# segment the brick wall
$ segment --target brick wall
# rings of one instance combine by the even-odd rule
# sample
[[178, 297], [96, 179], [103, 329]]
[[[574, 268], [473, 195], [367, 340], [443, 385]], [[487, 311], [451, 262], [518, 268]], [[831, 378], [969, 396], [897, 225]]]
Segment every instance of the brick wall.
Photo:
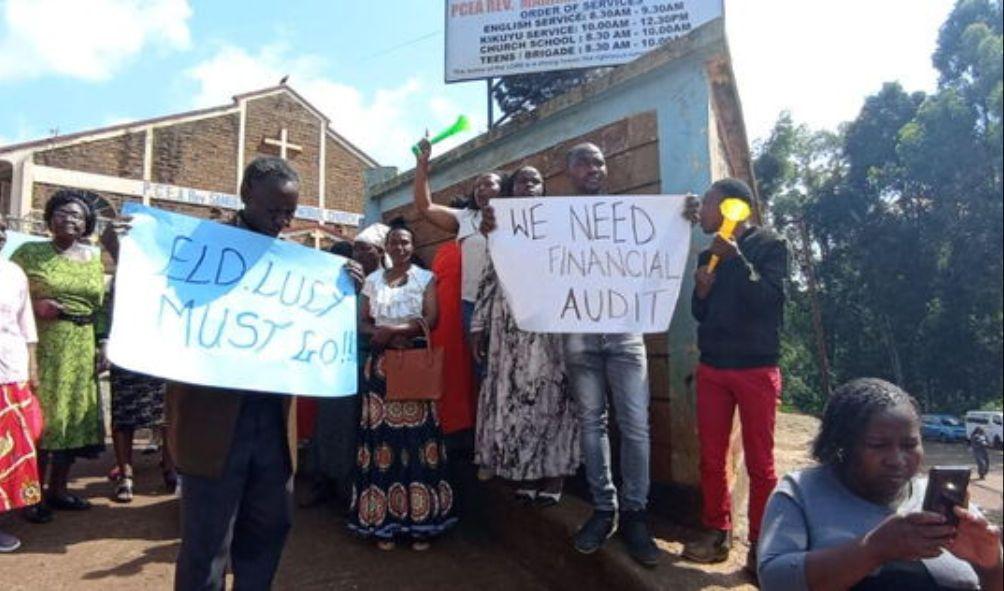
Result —
[[[187, 122], [163, 125], [153, 129], [151, 169], [151, 181], [158, 183], [233, 194], [237, 194], [237, 158], [240, 118], [239, 113], [228, 113]], [[288, 160], [301, 176], [300, 205], [318, 206], [320, 137], [325, 122], [288, 94], [280, 93], [247, 100], [244, 165], [258, 155], [278, 155], [278, 148], [264, 143], [265, 138], [278, 139], [282, 129], [287, 128], [289, 142], [301, 146], [302, 151], [288, 151]], [[142, 179], [146, 138], [146, 130], [106, 139], [84, 142], [64, 147], [38, 150], [33, 157], [36, 164], [132, 179]], [[326, 207], [357, 213], [362, 212], [364, 195], [363, 173], [369, 166], [335, 140], [326, 137]], [[154, 206], [198, 217], [209, 217], [211, 208], [156, 200]], [[33, 209], [41, 209], [55, 188], [37, 183], [32, 198]], [[353, 235], [356, 229], [338, 227], [344, 235]], [[113, 195], [109, 200], [118, 207], [123, 197]]]
[[33, 163], [42, 165], [133, 179], [142, 179], [145, 144], [145, 132], [141, 131], [105, 139], [85, 142], [57, 148], [37, 150], [33, 155]]
[[329, 209], [336, 209], [349, 212], [362, 212], [364, 197], [364, 171], [368, 169], [368, 165], [346, 149], [343, 145], [328, 136], [326, 142], [326, 174], [325, 207]]
[[290, 96], [285, 94], [275, 94], [248, 100], [246, 108], [245, 135], [245, 165], [258, 156], [279, 154], [279, 148], [265, 143], [265, 138], [278, 139], [283, 128], [287, 129], [288, 141], [301, 147], [300, 151], [288, 151], [287, 159], [300, 176], [300, 205], [318, 206], [319, 184], [320, 132], [323, 121]]
[[156, 128], [153, 135], [151, 181], [159, 183], [236, 194], [236, 168], [239, 126], [239, 114], [233, 113], [224, 115]]
[[[32, 205], [32, 209], [38, 212], [38, 216], [41, 217], [45, 204], [56, 191], [65, 187], [40, 183], [33, 184]], [[102, 191], [92, 191], [109, 202], [117, 211], [121, 209], [123, 202], [130, 201], [139, 202], [142, 200], [138, 197]]]

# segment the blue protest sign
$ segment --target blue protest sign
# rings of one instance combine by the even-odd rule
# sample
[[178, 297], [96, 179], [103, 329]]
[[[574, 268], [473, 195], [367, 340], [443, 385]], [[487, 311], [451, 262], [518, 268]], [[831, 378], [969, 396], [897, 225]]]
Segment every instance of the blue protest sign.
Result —
[[7, 240], [0, 252], [0, 258], [7, 260], [22, 244], [29, 242], [44, 241], [49, 239], [45, 237], [13, 231], [6, 231]]
[[355, 290], [349, 277], [343, 272], [344, 258], [228, 226], [129, 203], [123, 211], [133, 217], [132, 228], [121, 242], [109, 352], [110, 361], [128, 369], [181, 382], [244, 390], [327, 397], [357, 393]]

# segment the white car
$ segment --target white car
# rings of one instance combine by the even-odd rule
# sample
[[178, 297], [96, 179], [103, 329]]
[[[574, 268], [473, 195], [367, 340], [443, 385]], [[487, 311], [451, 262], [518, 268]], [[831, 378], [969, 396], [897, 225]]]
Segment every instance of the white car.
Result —
[[968, 411], [965, 416], [965, 422], [967, 438], [971, 438], [973, 432], [977, 427], [981, 427], [985, 433], [989, 442], [996, 448], [1001, 448], [1004, 443], [1004, 414], [1000, 411]]

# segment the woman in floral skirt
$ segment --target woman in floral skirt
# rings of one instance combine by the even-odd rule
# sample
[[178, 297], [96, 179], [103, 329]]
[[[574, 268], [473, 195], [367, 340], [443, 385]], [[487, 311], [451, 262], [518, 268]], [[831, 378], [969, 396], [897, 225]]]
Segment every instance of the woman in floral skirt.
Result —
[[427, 549], [429, 540], [447, 529], [457, 521], [453, 514], [453, 490], [447, 479], [446, 455], [434, 402], [421, 400], [387, 401], [383, 361], [386, 350], [424, 346], [424, 327], [435, 326], [438, 313], [433, 273], [413, 265], [413, 233], [402, 225], [394, 225], [388, 235], [385, 247], [393, 265], [388, 269], [380, 269], [367, 277], [362, 293], [360, 331], [370, 336], [372, 350], [363, 375], [357, 469], [348, 526], [352, 531], [376, 541], [381, 549], [391, 550], [397, 540], [409, 540], [415, 550]]

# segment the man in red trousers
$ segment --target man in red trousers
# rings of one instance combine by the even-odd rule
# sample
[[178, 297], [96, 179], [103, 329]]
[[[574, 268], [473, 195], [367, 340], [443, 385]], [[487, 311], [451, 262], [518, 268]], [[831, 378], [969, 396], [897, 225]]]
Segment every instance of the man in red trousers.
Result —
[[[787, 245], [776, 232], [742, 221], [728, 240], [717, 234], [709, 248], [699, 255], [691, 310], [698, 323], [700, 362], [697, 372], [697, 411], [703, 503], [702, 521], [707, 530], [699, 539], [685, 546], [684, 556], [693, 561], [707, 563], [727, 560], [731, 545], [731, 506], [725, 468], [734, 413], [738, 407], [746, 465], [750, 480], [749, 515], [750, 550], [746, 567], [756, 569], [755, 550], [765, 503], [777, 482], [773, 457], [776, 408], [780, 398], [779, 337], [784, 301], [784, 282], [787, 275]], [[753, 206], [754, 197], [748, 184], [732, 178], [717, 180], [703, 196], [699, 221], [706, 234], [716, 233], [722, 225], [721, 202], [727, 198], [738, 198]], [[708, 267], [713, 254], [719, 261], [713, 270]]]

